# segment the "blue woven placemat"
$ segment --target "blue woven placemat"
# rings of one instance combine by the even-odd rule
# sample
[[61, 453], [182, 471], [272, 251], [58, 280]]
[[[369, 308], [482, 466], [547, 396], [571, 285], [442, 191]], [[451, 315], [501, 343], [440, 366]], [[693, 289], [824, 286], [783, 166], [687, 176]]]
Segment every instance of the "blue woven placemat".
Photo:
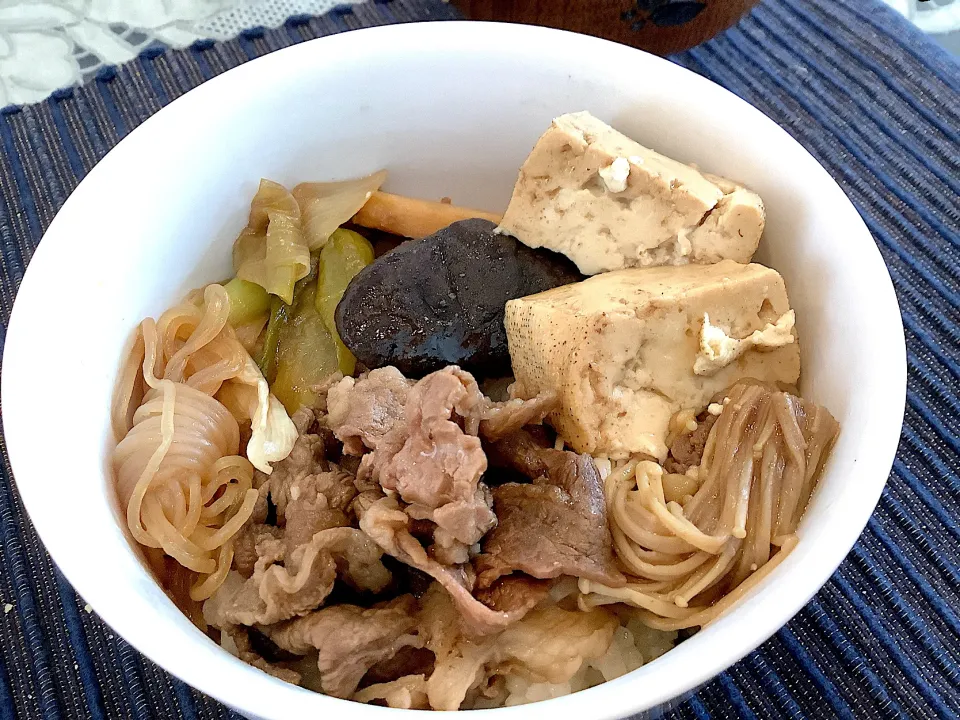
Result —
[[[739, 94], [786, 128], [832, 173], [862, 213], [891, 271], [903, 311], [910, 369], [906, 423], [893, 473], [875, 514], [854, 550], [824, 589], [775, 637], [667, 716], [671, 718], [955, 718], [960, 716], [960, 311], [960, 145], [960, 70], [950, 57], [877, 0], [766, 0], [733, 31], [673, 59]], [[182, 51], [151, 51], [119, 69], [105, 69], [88, 86], [60, 91], [45, 103], [25, 108], [6, 108], [0, 117], [0, 344], [22, 274], [44, 229], [75, 185], [118, 140], [166, 103], [217, 73], [273, 50], [311, 38], [369, 25], [454, 17], [454, 11], [434, 0], [388, 0], [335, 11], [321, 18], [296, 17], [277, 30], [252, 30], [227, 43], [202, 42]], [[0, 700], [0, 718], [237, 718], [231, 712], [174, 679], [135, 652], [96, 618], [53, 567], [28, 520], [12, 483], [5, 445], [0, 435]]]

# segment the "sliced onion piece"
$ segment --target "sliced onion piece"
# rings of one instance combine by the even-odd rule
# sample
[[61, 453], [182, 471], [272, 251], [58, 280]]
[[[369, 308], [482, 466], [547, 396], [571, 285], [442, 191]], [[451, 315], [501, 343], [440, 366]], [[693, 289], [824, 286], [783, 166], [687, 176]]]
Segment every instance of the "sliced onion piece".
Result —
[[323, 247], [331, 235], [339, 226], [348, 221], [358, 212], [372, 195], [385, 181], [387, 174], [384, 169], [365, 177], [337, 182], [329, 182], [301, 183], [294, 188], [293, 195], [300, 207], [303, 231], [310, 251], [316, 251]]

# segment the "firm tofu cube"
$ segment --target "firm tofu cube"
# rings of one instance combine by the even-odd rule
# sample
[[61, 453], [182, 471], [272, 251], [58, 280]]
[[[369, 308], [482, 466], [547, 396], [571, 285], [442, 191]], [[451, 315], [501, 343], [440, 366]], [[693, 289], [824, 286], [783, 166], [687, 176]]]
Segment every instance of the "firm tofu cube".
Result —
[[795, 386], [800, 372], [799, 348], [793, 326], [794, 318], [780, 274], [759, 264], [742, 265], [728, 260], [716, 264], [641, 268], [616, 271], [507, 303], [505, 321], [512, 364], [520, 393], [527, 397], [546, 390], [556, 390], [562, 403], [549, 421], [576, 451], [622, 459], [638, 452], [663, 460], [667, 453], [666, 440], [670, 418], [680, 410], [703, 410], [715, 394], [744, 378]]
[[644, 147], [584, 111], [556, 118], [522, 166], [511, 200], [499, 227], [531, 247], [545, 247], [569, 256], [584, 274], [590, 275], [622, 268], [716, 262], [725, 258], [748, 264], [756, 251], [764, 225], [764, 207], [758, 195], [729, 180], [705, 174]]

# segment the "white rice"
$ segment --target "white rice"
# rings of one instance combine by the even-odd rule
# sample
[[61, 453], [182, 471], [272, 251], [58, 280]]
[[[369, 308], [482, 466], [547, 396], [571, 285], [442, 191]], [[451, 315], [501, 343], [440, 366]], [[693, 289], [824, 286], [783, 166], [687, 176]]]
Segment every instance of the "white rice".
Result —
[[659, 657], [675, 646], [677, 633], [673, 631], [666, 632], [650, 629], [635, 619], [629, 619], [616, 631], [611, 646], [602, 657], [584, 662], [580, 669], [568, 682], [556, 684], [531, 682], [515, 675], [506, 676], [508, 695], [504, 705], [519, 705], [562, 696], [597, 685], [624, 675]]

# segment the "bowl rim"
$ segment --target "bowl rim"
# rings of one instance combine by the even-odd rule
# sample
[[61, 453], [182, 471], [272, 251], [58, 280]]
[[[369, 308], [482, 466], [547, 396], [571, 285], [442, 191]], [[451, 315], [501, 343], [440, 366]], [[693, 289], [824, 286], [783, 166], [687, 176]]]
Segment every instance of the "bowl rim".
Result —
[[[628, 687], [633, 673], [590, 689], [537, 704], [537, 709], [567, 717], [620, 718], [680, 699], [748, 654], [782, 628], [828, 580], [861, 534], [880, 497], [896, 453], [906, 399], [906, 348], [896, 295], [879, 251], [873, 244], [866, 272], [875, 273], [885, 321], [896, 319], [897, 332], [888, 340], [889, 387], [898, 392], [887, 401], [887, 414], [878, 420], [871, 441], [879, 448], [866, 463], [873, 482], [844, 531], [842, 540], [827, 548], [816, 562], [811, 561], [803, 592], [782, 598], [774, 618], [768, 613], [737, 632], [722, 618], [699, 634], [710, 633], [725, 650], [682, 677], [647, 688], [652, 692], [638, 700]], [[727, 95], [759, 122], [770, 124], [783, 143], [796, 146], [820, 169], [830, 192], [844, 193], [832, 178], [796, 140], [763, 113], [721, 86], [665, 59], [607, 40], [549, 28], [511, 24], [456, 21], [400, 24], [369, 28], [310, 40], [255, 59], [216, 76], [179, 97], [132, 130], [83, 178], [44, 233], [44, 237], [61, 235], [61, 219], [86, 191], [127, 148], [161, 124], [169, 107], [181, 107], [220, 90], [257, 83], [257, 79], [310, 54], [324, 51], [335, 57], [338, 49], [365, 42], [369, 47], [410, 46], [441, 35], [473, 42], [533, 42], [549, 45], [562, 41], [569, 51], [600, 52], [622, 61], [647, 63], [666, 73], [690, 74], [692, 82]], [[32, 522], [48, 551], [77, 592], [86, 599], [102, 619], [139, 652], [191, 686], [240, 711], [264, 718], [288, 717], [293, 712], [344, 712], [355, 718], [383, 720], [387, 713], [421, 713], [430, 711], [403, 711], [338, 700], [279, 681], [239, 661], [212, 643], [205, 659], [220, 666], [220, 672], [201, 672], [196, 662], [189, 667], [169, 648], [158, 647], [136, 620], [122, 614], [110, 597], [111, 590], [88, 582], [81, 567], [61, 565], [56, 558], [64, 540], [48, 523], [39, 501], [38, 483], [16, 484]], [[15, 369], [28, 366], [22, 355], [30, 333], [28, 298], [41, 291], [42, 269], [55, 260], [51, 243], [40, 243], [21, 283], [8, 326], [0, 391], [7, 401], [1, 406], [11, 466], [30, 476], [25, 440], [31, 433], [16, 423], [26, 406], [24, 397], [15, 390]], [[530, 708], [520, 706], [477, 711], [505, 720], [523, 717]], [[862, 219], [856, 216], [857, 229], [873, 240]], [[849, 213], [858, 213], [844, 194]]]

